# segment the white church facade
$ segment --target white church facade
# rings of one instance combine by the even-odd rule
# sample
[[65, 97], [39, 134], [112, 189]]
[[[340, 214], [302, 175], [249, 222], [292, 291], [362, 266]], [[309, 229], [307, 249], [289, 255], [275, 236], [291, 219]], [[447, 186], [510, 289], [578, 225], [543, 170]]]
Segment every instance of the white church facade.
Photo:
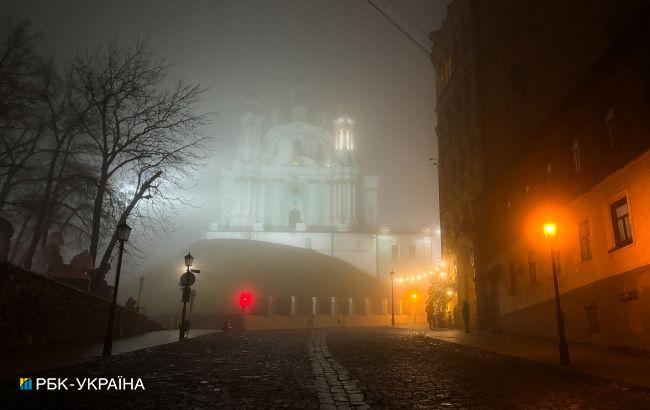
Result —
[[386, 227], [379, 229], [378, 216], [379, 177], [363, 175], [355, 160], [356, 138], [354, 120], [345, 114], [330, 122], [321, 118], [319, 126], [307, 122], [305, 109], [298, 106], [292, 110], [290, 120], [282, 122], [277, 114], [273, 115], [270, 126], [265, 127], [264, 118], [249, 112], [242, 117], [238, 153], [231, 166], [223, 171], [220, 183], [220, 214], [218, 220], [211, 223], [205, 239], [228, 238], [264, 241], [310, 249], [339, 258], [380, 279], [385, 279], [391, 270], [409, 274], [429, 270], [438, 254], [439, 238], [429, 230], [392, 232]]

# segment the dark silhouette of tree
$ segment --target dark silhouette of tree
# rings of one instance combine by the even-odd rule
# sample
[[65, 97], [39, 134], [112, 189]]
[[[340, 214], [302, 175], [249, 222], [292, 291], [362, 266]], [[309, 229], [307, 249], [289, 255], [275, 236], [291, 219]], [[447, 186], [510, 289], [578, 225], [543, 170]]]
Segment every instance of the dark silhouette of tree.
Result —
[[0, 209], [16, 227], [15, 244], [9, 257], [29, 268], [39, 246], [44, 245], [49, 231], [61, 231], [81, 247], [87, 246], [96, 267], [94, 276], [103, 279], [109, 268], [116, 241], [115, 226], [127, 220], [138, 233], [164, 231], [180, 208], [189, 204], [181, 195], [197, 169], [204, 166], [209, 155], [204, 127], [211, 118], [211, 113], [198, 113], [197, 105], [203, 91], [199, 85], [169, 80], [169, 65], [150, 54], [143, 42], [130, 47], [107, 43], [74, 58], [67, 75], [62, 75], [53, 60], [44, 60], [33, 51], [39, 36], [32, 32], [28, 22], [10, 23], [0, 45]]
[[[168, 88], [169, 65], [151, 56], [143, 42], [131, 47], [122, 47], [108, 43], [97, 48], [93, 51], [76, 58], [73, 64], [73, 77], [79, 100], [77, 111], [85, 113], [81, 128], [96, 179], [90, 235], [90, 253], [96, 264], [99, 256], [98, 276], [103, 277], [109, 268], [109, 261], [116, 241], [115, 226], [136, 212], [141, 218], [146, 216], [139, 206], [144, 198], [156, 203], [154, 214], [161, 215], [161, 209], [180, 198], [167, 195], [164, 188], [181, 187], [185, 179], [198, 167], [203, 165], [207, 157], [206, 140], [203, 130], [211, 115], [207, 113], [197, 113], [197, 104], [203, 91], [199, 86], [178, 81]], [[98, 253], [103, 232], [110, 237], [102, 254]], [[119, 195], [120, 190], [129, 185], [133, 187], [129, 195]], [[135, 222], [147, 223], [142, 218]]]
[[34, 107], [38, 102], [40, 91], [37, 86], [39, 74], [39, 59], [32, 49], [40, 36], [33, 33], [28, 22], [22, 21], [13, 23], [7, 19], [6, 24], [7, 29], [3, 34], [0, 52], [0, 211], [5, 211], [11, 195], [18, 185], [17, 179], [28, 172], [28, 162], [37, 149], [37, 145], [42, 136], [38, 114]]

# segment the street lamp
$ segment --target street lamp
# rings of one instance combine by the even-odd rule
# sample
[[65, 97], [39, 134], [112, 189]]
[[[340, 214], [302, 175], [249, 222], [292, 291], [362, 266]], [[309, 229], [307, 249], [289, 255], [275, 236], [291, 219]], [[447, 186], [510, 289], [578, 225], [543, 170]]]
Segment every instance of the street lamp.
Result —
[[194, 283], [196, 279], [195, 273], [200, 273], [200, 270], [190, 268], [193, 263], [194, 258], [189, 251], [188, 253], [184, 258], [186, 268], [186, 272], [181, 275], [180, 281], [180, 285], [182, 288], [182, 301], [183, 305], [181, 319], [181, 323], [179, 327], [179, 342], [185, 338], [185, 334], [189, 331], [189, 325], [186, 320], [186, 306], [191, 297], [191, 287]]
[[188, 252], [188, 254], [184, 256], [185, 265], [188, 269], [192, 266], [194, 257], [192, 256], [190, 252]]
[[414, 292], [411, 296], [412, 300], [412, 306], [414, 319], [414, 323], [416, 323], [416, 304], [417, 294], [415, 293]]
[[391, 282], [391, 326], [395, 328], [395, 322], [394, 301], [394, 285], [395, 273], [392, 269], [389, 275]]
[[131, 229], [124, 221], [117, 226], [116, 231], [117, 240], [119, 241], [119, 247], [118, 262], [113, 292], [113, 296], [109, 314], [108, 324], [103, 349], [103, 356], [106, 357], [111, 355], [112, 350], [113, 332], [114, 318], [117, 301], [117, 297], [121, 270], [122, 259], [124, 247], [124, 243], [128, 240], [131, 230]]
[[554, 243], [557, 233], [557, 225], [553, 222], [548, 222], [543, 225], [544, 237], [550, 241], [551, 258], [555, 300], [556, 306], [556, 313], [558, 332], [560, 361], [562, 365], [568, 366], [570, 362], [568, 349], [566, 341], [564, 321], [561, 307], [557, 273], [558, 265], [557, 255], [554, 248]]

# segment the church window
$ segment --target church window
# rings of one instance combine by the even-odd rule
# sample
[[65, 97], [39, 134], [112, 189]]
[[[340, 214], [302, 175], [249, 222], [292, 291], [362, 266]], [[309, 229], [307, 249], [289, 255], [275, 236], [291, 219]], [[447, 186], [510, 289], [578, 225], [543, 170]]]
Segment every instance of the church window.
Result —
[[400, 258], [399, 257], [399, 245], [395, 244], [391, 245], [391, 258], [396, 259]]
[[416, 246], [415, 244], [411, 244], [410, 246], [409, 244], [409, 259], [415, 259], [416, 257]]

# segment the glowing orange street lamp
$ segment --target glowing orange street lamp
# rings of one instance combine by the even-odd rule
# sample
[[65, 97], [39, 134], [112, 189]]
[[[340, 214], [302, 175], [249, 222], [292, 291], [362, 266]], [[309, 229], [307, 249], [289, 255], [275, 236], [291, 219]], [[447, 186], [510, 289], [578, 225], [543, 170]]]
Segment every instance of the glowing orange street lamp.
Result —
[[416, 293], [412, 293], [411, 297], [412, 299], [412, 306], [414, 319], [414, 323], [416, 323], [416, 303], [417, 295]]
[[559, 261], [557, 259], [557, 254], [554, 248], [554, 240], [557, 235], [557, 225], [553, 222], [548, 222], [543, 225], [543, 230], [545, 238], [552, 240], [550, 244], [551, 254], [552, 270], [554, 286], [554, 293], [556, 305], [556, 315], [558, 331], [558, 336], [560, 361], [562, 365], [568, 366], [570, 363], [568, 348], [566, 341], [564, 320], [561, 308], [558, 280], [557, 274]]
[[548, 222], [543, 225], [543, 230], [545, 238], [549, 239], [550, 238], [555, 238], [557, 233], [557, 227], [556, 223], [552, 222]]

